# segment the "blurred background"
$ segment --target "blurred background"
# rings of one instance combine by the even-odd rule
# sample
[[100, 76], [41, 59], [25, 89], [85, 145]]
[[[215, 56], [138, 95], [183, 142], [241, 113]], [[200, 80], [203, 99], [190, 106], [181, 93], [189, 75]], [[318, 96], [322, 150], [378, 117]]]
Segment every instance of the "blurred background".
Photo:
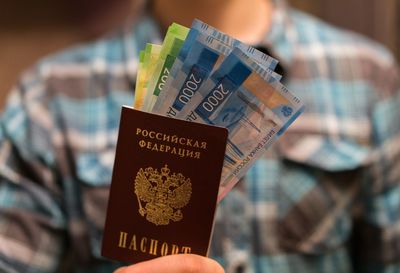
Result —
[[[3, 105], [6, 94], [15, 82], [22, 71], [31, 65], [39, 58], [53, 52], [80, 42], [84, 42], [92, 40], [108, 31], [120, 23], [122, 18], [135, 13], [143, 0], [38, 0], [34, 1], [18, 0], [1, 0], [0, 19], [0, 109]], [[347, 28], [366, 35], [384, 44], [400, 59], [400, 0], [290, 0], [292, 5], [317, 16], [329, 22], [341, 27]]]

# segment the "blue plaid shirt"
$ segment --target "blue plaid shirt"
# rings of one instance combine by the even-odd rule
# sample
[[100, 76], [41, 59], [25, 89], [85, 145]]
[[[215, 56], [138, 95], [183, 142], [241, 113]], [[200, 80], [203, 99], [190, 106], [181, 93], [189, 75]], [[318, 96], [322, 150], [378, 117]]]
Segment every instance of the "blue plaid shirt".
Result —
[[[246, 176], [218, 207], [210, 254], [230, 272], [325, 272], [400, 272], [400, 94], [399, 72], [391, 55], [379, 45], [357, 35], [334, 28], [298, 11], [293, 10], [280, 3], [274, 12], [272, 29], [260, 46], [267, 46], [280, 61], [285, 70], [285, 80], [288, 87], [304, 100], [306, 111], [287, 132], [251, 169]], [[97, 42], [72, 49], [43, 60], [24, 75], [11, 93], [0, 123], [0, 272], [110, 272], [119, 265], [100, 257], [100, 247], [115, 150], [121, 105], [132, 104], [139, 50], [148, 42], [160, 43], [161, 35], [155, 22], [145, 14], [113, 34]]]

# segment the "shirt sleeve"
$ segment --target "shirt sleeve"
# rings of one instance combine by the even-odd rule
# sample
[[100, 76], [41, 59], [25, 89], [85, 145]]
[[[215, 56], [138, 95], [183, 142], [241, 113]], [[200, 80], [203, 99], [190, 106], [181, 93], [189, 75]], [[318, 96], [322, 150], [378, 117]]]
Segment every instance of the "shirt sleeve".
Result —
[[394, 65], [376, 72], [373, 87], [378, 90], [375, 101], [371, 108], [371, 141], [373, 145], [369, 162], [363, 173], [363, 182], [361, 186], [361, 203], [359, 217], [354, 230], [354, 255], [356, 272], [400, 272], [400, 266], [400, 84], [398, 67]]
[[0, 272], [55, 272], [60, 266], [66, 243], [66, 226], [62, 201], [61, 187], [57, 183], [56, 174], [54, 166], [55, 161], [53, 139], [56, 131], [52, 122], [43, 84], [34, 72], [29, 72], [22, 79], [18, 86], [12, 90], [0, 120]]

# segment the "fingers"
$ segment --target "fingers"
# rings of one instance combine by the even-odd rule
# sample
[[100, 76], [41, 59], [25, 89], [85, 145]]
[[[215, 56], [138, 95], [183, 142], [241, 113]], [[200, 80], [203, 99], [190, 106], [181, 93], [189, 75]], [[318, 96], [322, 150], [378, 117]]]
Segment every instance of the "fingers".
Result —
[[178, 255], [171, 255], [158, 258], [131, 266], [118, 269], [118, 270], [113, 273], [158, 273], [156, 272], [165, 273], [224, 273], [223, 269], [216, 261], [202, 256], [190, 254], [180, 254]]

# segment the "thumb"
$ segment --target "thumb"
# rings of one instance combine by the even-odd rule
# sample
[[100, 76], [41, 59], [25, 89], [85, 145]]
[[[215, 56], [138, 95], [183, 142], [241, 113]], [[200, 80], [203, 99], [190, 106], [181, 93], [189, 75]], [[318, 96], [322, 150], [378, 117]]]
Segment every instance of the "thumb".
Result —
[[175, 255], [170, 255], [154, 259], [136, 264], [128, 267], [122, 268], [118, 271], [113, 273], [152, 273], [154, 272], [171, 273], [224, 273], [224, 269], [215, 261], [211, 259], [201, 256], [192, 254], [177, 254]]

